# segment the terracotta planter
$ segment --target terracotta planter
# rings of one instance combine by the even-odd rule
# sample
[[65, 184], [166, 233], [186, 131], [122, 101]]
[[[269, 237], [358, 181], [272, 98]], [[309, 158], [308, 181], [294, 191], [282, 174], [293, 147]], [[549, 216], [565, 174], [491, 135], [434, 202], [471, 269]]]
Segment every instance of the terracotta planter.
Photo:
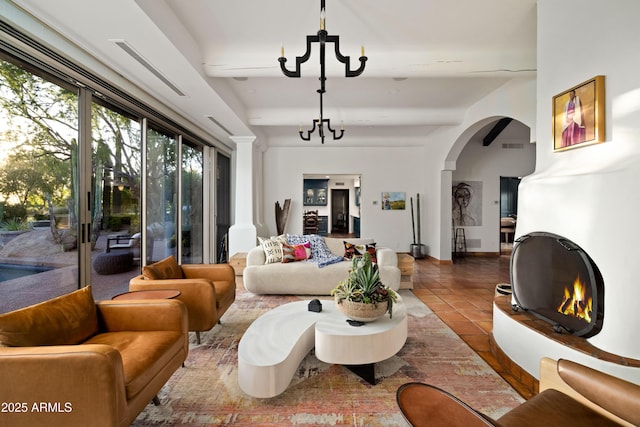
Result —
[[370, 304], [345, 300], [338, 302], [338, 298], [336, 296], [335, 301], [336, 307], [348, 318], [354, 320], [364, 322], [371, 322], [385, 315], [388, 307], [388, 302], [380, 302], [376, 304]]

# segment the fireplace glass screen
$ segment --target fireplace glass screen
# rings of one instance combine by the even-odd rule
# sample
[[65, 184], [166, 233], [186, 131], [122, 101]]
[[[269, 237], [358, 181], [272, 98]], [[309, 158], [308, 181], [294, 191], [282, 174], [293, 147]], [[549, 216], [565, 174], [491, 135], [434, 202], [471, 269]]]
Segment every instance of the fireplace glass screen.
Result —
[[587, 253], [574, 243], [560, 236], [551, 233], [537, 232], [521, 236], [516, 240], [511, 258], [511, 282], [513, 290], [514, 309], [524, 309], [551, 323], [556, 331], [587, 337], [597, 334], [601, 329], [604, 316], [604, 284], [599, 270]]

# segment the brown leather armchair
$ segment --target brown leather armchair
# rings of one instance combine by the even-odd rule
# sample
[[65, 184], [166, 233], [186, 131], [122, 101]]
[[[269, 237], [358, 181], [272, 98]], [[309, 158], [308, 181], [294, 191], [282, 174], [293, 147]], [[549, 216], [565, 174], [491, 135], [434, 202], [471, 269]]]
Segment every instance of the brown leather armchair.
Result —
[[0, 421], [0, 425], [51, 426], [128, 426], [151, 401], [157, 402], [156, 394], [186, 359], [188, 352], [187, 309], [180, 301], [156, 300], [123, 302], [117, 301], [94, 302], [89, 286], [77, 291], [28, 307], [0, 315], [0, 401], [3, 405]]
[[143, 268], [142, 274], [131, 279], [129, 285], [130, 291], [154, 289], [176, 289], [182, 293], [176, 298], [181, 301], [187, 306], [188, 314], [188, 330], [196, 333], [196, 338], [198, 345], [200, 341], [200, 332], [210, 330], [220, 319], [235, 300], [236, 292], [235, 272], [229, 264], [190, 264], [178, 265], [174, 257], [171, 256]]
[[532, 426], [563, 427], [568, 425], [601, 427], [612, 426], [640, 426], [640, 386], [568, 360], [555, 360], [544, 358], [541, 362], [540, 393], [496, 420], [492, 419], [470, 407], [445, 391], [430, 385], [419, 383], [406, 383], [397, 390], [397, 402], [407, 421], [414, 427], [427, 426], [456, 426], [473, 427], [477, 426], [520, 427]]

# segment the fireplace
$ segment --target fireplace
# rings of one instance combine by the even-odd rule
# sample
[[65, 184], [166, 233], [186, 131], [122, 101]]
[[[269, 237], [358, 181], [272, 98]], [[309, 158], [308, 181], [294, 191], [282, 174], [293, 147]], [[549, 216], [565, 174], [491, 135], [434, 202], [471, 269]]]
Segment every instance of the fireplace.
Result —
[[523, 309], [552, 324], [555, 332], [568, 333], [586, 338], [594, 336], [601, 331], [604, 318], [604, 282], [598, 267], [585, 251], [573, 242], [559, 235], [543, 232], [532, 232], [516, 239], [511, 259], [511, 284], [513, 288], [512, 308], [517, 311]]

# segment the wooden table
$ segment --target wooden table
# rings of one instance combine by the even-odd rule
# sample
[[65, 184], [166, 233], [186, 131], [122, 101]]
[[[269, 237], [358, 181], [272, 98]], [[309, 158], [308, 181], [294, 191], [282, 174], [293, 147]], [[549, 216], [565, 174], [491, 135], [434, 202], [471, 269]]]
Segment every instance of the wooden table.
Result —
[[406, 253], [397, 253], [398, 262], [398, 266], [401, 272], [401, 276], [400, 289], [414, 289], [413, 283], [414, 263], [414, 258], [410, 254]]
[[112, 297], [112, 300], [133, 300], [156, 299], [172, 299], [177, 297], [182, 293], [178, 290], [166, 289], [158, 289], [156, 290], [147, 290], [131, 291], [116, 295], [117, 296]]

